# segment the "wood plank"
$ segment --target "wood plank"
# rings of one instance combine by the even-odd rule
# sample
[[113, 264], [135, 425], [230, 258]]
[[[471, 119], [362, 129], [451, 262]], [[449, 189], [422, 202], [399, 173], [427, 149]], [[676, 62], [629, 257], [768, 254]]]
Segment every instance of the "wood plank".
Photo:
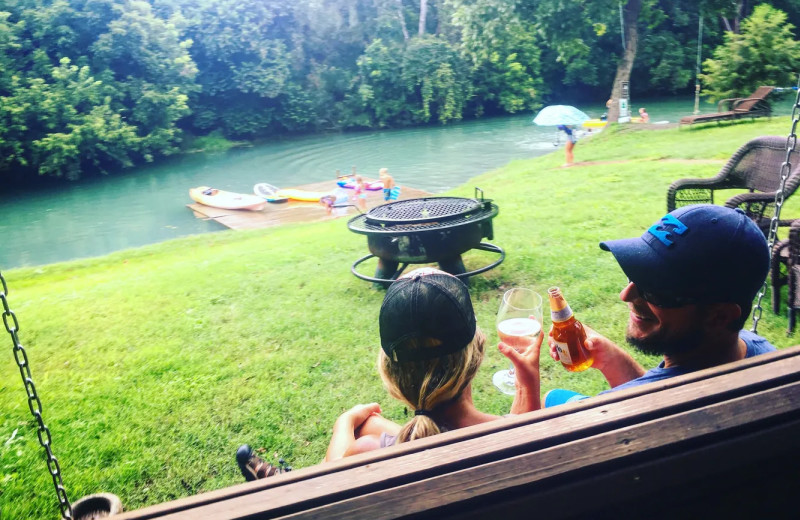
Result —
[[344, 500], [369, 490], [405, 485], [437, 475], [458, 472], [471, 467], [575, 442], [598, 434], [731, 399], [735, 399], [800, 378], [800, 349], [796, 347], [652, 385], [649, 392], [644, 387], [601, 396], [574, 404], [536, 412], [439, 435], [434, 437], [251, 483], [244, 484], [128, 513], [119, 518], [238, 518], [241, 514], [275, 515]]
[[[325, 207], [317, 202], [307, 202], [291, 200], [285, 203], [269, 204], [261, 211], [235, 210], [226, 210], [196, 203], [186, 204], [192, 211], [201, 218], [213, 220], [231, 229], [239, 230], [267, 228], [290, 223], [310, 222], [327, 220], [344, 217], [351, 217], [359, 214], [359, 210], [352, 206], [337, 208], [329, 215]], [[291, 189], [297, 189], [315, 192], [331, 192], [337, 188], [336, 179], [303, 185]], [[432, 196], [429, 192], [401, 185], [399, 200]], [[385, 203], [382, 191], [367, 191], [367, 209]], [[351, 194], [348, 204], [354, 204]], [[366, 183], [374, 180], [365, 178]]]
[[[586, 473], [600, 474], [607, 463], [624, 464], [628, 458], [647, 457], [660, 460], [658, 450], [662, 448], [679, 451], [682, 445], [694, 441], [695, 450], [712, 445], [721, 436], [735, 435], [732, 431], [743, 427], [756, 427], [759, 421], [772, 420], [778, 415], [800, 411], [800, 382], [676, 415], [593, 436], [539, 451], [496, 461], [455, 472], [364, 495], [290, 515], [272, 517], [291, 519], [355, 519], [384, 520], [406, 518], [423, 513], [427, 516], [460, 518], [477, 500], [487, 504], [491, 495], [511, 490], [518, 494], [531, 493], [527, 501], [533, 511], [561, 518], [592, 511], [611, 499], [603, 494], [594, 494], [587, 500], [561, 500], [554, 503], [551, 497], [537, 498], [538, 490], [531, 485], [559, 477], [562, 482], [586, 478]], [[763, 451], [750, 449], [749, 456], [756, 455], [760, 458], [766, 454], [782, 453], [795, 449], [792, 443], [776, 446], [765, 446]], [[672, 482], [679, 475], [663, 473], [662, 477]], [[697, 468], [702, 473], [685, 476], [698, 479], [703, 477], [702, 468]], [[709, 473], [717, 473], [717, 467], [706, 468]], [[798, 432], [799, 419], [792, 422]], [[447, 506], [455, 506], [455, 511], [447, 512]], [[512, 510], [501, 508], [508, 514]]]

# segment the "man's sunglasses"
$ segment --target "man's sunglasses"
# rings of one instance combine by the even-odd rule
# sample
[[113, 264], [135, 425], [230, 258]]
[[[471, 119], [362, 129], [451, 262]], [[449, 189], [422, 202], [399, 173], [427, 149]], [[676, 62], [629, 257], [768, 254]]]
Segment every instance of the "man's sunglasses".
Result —
[[633, 281], [628, 280], [629, 284], [633, 283], [634, 287], [641, 298], [647, 302], [659, 308], [677, 308], [695, 304], [702, 303], [702, 299], [695, 297], [690, 297], [664, 293], [656, 293], [641, 290]]

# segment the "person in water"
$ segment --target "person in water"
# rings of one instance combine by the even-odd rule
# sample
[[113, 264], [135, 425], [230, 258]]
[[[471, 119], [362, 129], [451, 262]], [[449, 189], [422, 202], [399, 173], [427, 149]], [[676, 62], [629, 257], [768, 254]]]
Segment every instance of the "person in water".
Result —
[[644, 107], [640, 107], [638, 111], [642, 123], [649, 123], [649, 115]]

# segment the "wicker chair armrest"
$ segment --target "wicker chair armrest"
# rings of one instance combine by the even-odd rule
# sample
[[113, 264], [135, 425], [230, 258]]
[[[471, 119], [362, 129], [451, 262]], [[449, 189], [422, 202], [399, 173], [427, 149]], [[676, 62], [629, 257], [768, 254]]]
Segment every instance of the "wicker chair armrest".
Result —
[[732, 208], [740, 207], [745, 204], [762, 203], [771, 203], [775, 201], [776, 192], [758, 192], [754, 193], [743, 193], [732, 197], [725, 202], [725, 206]]
[[[732, 187], [731, 183], [718, 175], [712, 178], [689, 178], [676, 180], [669, 186], [667, 196], [667, 211], [670, 212], [679, 207], [690, 204], [707, 203], [714, 203], [713, 190]], [[686, 192], [686, 196], [681, 197], [680, 191]]]
[[776, 192], [769, 192], [763, 193], [760, 192], [756, 193], [743, 193], [730, 198], [725, 202], [725, 206], [732, 208], [741, 208], [751, 219], [755, 221], [766, 235], [769, 230], [769, 223], [772, 215], [764, 215], [767, 208], [771, 206], [775, 199]]
[[789, 244], [789, 254], [788, 265], [800, 265], [800, 219], [795, 219], [790, 226], [788, 242]]

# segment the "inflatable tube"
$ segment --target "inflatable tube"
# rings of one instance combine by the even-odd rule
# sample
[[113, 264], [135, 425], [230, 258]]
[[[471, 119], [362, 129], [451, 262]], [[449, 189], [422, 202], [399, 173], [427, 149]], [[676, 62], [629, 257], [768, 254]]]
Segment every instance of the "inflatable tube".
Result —
[[394, 201], [398, 199], [400, 192], [400, 187], [395, 185], [392, 189], [384, 188], [384, 196], [384, 200], [389, 201]]
[[[343, 188], [350, 189], [355, 189], [356, 185], [355, 179], [351, 178], [345, 178], [337, 181], [337, 185]], [[382, 181], [378, 180], [373, 182], [365, 183], [366, 190], [373, 191], [378, 191], [383, 189], [383, 185]]]

